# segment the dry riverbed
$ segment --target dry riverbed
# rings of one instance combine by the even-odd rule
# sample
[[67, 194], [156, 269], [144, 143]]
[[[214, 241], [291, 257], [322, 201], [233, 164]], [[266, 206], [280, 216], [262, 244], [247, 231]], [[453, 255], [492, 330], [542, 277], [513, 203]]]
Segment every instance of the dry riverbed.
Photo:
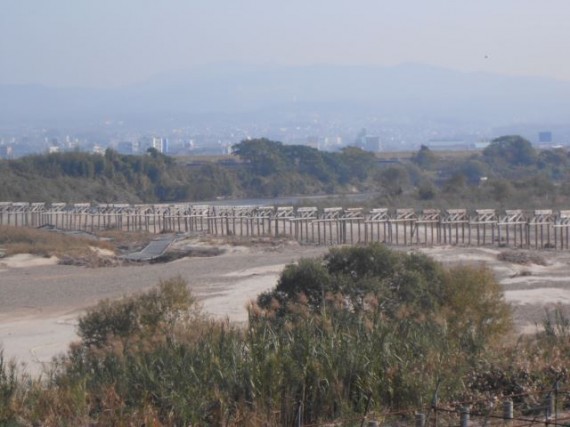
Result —
[[[56, 258], [41, 258], [23, 255], [0, 259], [0, 340], [6, 356], [15, 358], [32, 372], [39, 373], [55, 354], [65, 351], [69, 343], [77, 338], [75, 332], [76, 319], [86, 308], [105, 298], [115, 298], [152, 287], [162, 280], [179, 275], [187, 281], [191, 290], [201, 301], [204, 311], [214, 316], [241, 323], [247, 319], [246, 305], [260, 293], [274, 286], [284, 266], [302, 257], [315, 257], [326, 253], [327, 247], [302, 246], [289, 241], [256, 243], [247, 246], [231, 245], [221, 241], [186, 240], [177, 243], [174, 250], [191, 246], [196, 256], [179, 258], [167, 263], [121, 265], [112, 267], [94, 268], [72, 265], [59, 265]], [[473, 248], [440, 247], [410, 249], [425, 253], [446, 264], [484, 264], [492, 268], [504, 288], [506, 299], [513, 305], [516, 324], [519, 332], [533, 332], [544, 317], [544, 309], [559, 303], [570, 307], [570, 253], [549, 251], [540, 252], [536, 258], [525, 252], [522, 261], [541, 258], [545, 262], [520, 264], [516, 256], [499, 261], [498, 256], [503, 250], [495, 248]], [[515, 256], [525, 251], [516, 251]]]

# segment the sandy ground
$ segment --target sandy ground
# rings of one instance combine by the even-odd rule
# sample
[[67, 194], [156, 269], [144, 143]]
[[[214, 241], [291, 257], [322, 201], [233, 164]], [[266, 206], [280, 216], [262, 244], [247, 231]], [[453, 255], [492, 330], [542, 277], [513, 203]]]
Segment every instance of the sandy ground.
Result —
[[[6, 356], [14, 358], [31, 372], [37, 375], [53, 356], [64, 351], [70, 342], [77, 339], [75, 331], [77, 318], [86, 308], [105, 298], [115, 298], [152, 287], [162, 279], [179, 276], [187, 280], [192, 291], [201, 301], [205, 312], [217, 317], [243, 323], [247, 318], [246, 305], [260, 293], [273, 287], [284, 266], [302, 257], [314, 257], [325, 253], [327, 248], [285, 243], [277, 247], [262, 246], [248, 247], [225, 247], [226, 253], [220, 256], [203, 258], [185, 258], [166, 264], [152, 264], [103, 268], [93, 268], [58, 265], [56, 259], [37, 258], [27, 255], [0, 259], [0, 341]], [[570, 253], [545, 251], [540, 253], [548, 262], [547, 266], [513, 264], [496, 260], [500, 249], [477, 248], [439, 247], [414, 249], [425, 253], [446, 264], [484, 264], [492, 268], [505, 290], [505, 298], [513, 305], [515, 321], [519, 331], [534, 332], [544, 317], [545, 307], [550, 307], [558, 303], [570, 306]]]
[[103, 268], [93, 268], [58, 265], [56, 259], [39, 258], [26, 255], [0, 259], [0, 342], [7, 357], [14, 358], [29, 371], [38, 374], [44, 365], [49, 364], [53, 356], [65, 350], [70, 342], [76, 339], [76, 319], [88, 307], [105, 298], [116, 298], [153, 287], [161, 280], [179, 276], [185, 279], [193, 293], [201, 301], [204, 311], [214, 316], [240, 322], [247, 321], [246, 305], [260, 293], [275, 286], [279, 275], [284, 266], [302, 257], [316, 257], [326, 252], [326, 248], [300, 246], [292, 243], [274, 247], [226, 247], [226, 253], [215, 257], [200, 257], [184, 258], [165, 264], [150, 264]]

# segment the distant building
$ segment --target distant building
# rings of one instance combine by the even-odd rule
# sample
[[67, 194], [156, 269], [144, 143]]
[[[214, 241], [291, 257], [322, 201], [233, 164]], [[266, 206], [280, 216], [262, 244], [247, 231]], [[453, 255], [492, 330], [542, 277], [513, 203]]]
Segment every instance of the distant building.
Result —
[[490, 145], [490, 141], [478, 141], [473, 143], [473, 146], [475, 150], [483, 150], [489, 146]]
[[166, 154], [168, 153], [168, 140], [165, 138], [157, 137], [153, 137], [152, 140], [152, 148], [156, 149], [158, 152]]
[[13, 158], [13, 150], [12, 146], [8, 145], [3, 145], [1, 146], [0, 147], [0, 158], [5, 159], [9, 159]]
[[328, 150], [337, 150], [343, 145], [343, 141], [341, 136], [334, 136], [330, 137], [325, 137], [324, 140], [324, 145], [323, 149]]
[[541, 144], [551, 144], [553, 140], [552, 133], [551, 131], [540, 131], [538, 134], [538, 143]]
[[142, 137], [138, 140], [138, 152], [141, 153], [146, 153], [147, 149], [151, 147], [152, 147], [152, 139], [146, 136]]
[[129, 155], [134, 153], [135, 152], [133, 143], [129, 141], [122, 141], [117, 144], [117, 151], [122, 154], [126, 154]]
[[434, 151], [451, 151], [468, 150], [469, 146], [464, 140], [456, 139], [433, 139], [428, 141], [425, 145], [430, 149]]
[[381, 150], [380, 138], [377, 136], [373, 136], [367, 135], [362, 138], [362, 148], [367, 151], [376, 152], [382, 151]]
[[104, 155], [106, 150], [103, 146], [95, 144], [92, 149], [92, 152], [93, 154], [97, 154]]
[[382, 151], [382, 149], [380, 141], [380, 137], [371, 135], [368, 135], [366, 129], [362, 129], [359, 133], [355, 142], [355, 145], [360, 148], [367, 151], [376, 152]]

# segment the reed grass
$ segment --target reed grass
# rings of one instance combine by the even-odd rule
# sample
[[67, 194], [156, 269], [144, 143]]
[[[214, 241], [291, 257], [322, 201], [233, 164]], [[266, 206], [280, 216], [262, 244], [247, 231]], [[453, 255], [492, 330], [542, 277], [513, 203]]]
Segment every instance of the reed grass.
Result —
[[[439, 384], [439, 400], [451, 406], [465, 399], [498, 396], [513, 390], [516, 383], [530, 392], [566, 372], [570, 351], [566, 337], [566, 323], [560, 328], [552, 327], [559, 339], [506, 344], [489, 338], [506, 336], [503, 324], [479, 337], [465, 337], [464, 331], [473, 327], [469, 322], [481, 321], [488, 328], [489, 318], [480, 306], [481, 316], [461, 312], [460, 307], [465, 301], [476, 298], [478, 282], [492, 280], [484, 270], [432, 271], [425, 259], [403, 259], [393, 255], [398, 264], [393, 273], [402, 276], [401, 266], [425, 269], [429, 275], [451, 280], [437, 291], [449, 304], [434, 305], [433, 312], [422, 314], [407, 303], [393, 312], [386, 312], [387, 295], [369, 292], [363, 295], [361, 308], [350, 305], [342, 294], [330, 291], [323, 296], [324, 306], [315, 311], [311, 298], [299, 292], [287, 302], [286, 311], [278, 300], [264, 306], [253, 304], [249, 307], [249, 320], [245, 328], [203, 316], [182, 278], [168, 279], [150, 292], [100, 304], [87, 312], [79, 322], [80, 342], [74, 344], [42, 381], [22, 380], [13, 366], [0, 358], [0, 418], [7, 425], [137, 425], [176, 426], [180, 425], [271, 426], [295, 424], [347, 423], [369, 413], [379, 417], [396, 411], [410, 414], [427, 408]], [[350, 257], [348, 251], [333, 252], [335, 267], [342, 271], [342, 256]], [[455, 301], [446, 296], [446, 287], [455, 284], [461, 293]], [[390, 274], [386, 283], [411, 286], [413, 275], [399, 282]], [[503, 304], [498, 295], [486, 293], [485, 298], [497, 298], [496, 304]], [[362, 260], [358, 268], [368, 271], [368, 260]], [[357, 254], [366, 255], [366, 250], [358, 249]], [[470, 304], [470, 310], [477, 310], [477, 304]]]

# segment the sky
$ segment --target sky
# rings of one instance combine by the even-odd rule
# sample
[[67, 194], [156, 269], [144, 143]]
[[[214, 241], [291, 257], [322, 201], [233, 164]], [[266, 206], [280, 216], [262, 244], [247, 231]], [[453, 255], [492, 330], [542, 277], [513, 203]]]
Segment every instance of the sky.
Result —
[[567, 53], [570, 40], [570, 1], [564, 0], [269, 0], [0, 0], [0, 84], [39, 84], [54, 86], [114, 87], [142, 82], [157, 74], [190, 69], [194, 66], [229, 62], [269, 65], [374, 65], [387, 66], [405, 63], [421, 63], [465, 71], [481, 71], [511, 75], [527, 75], [549, 77], [570, 81], [570, 57]]

